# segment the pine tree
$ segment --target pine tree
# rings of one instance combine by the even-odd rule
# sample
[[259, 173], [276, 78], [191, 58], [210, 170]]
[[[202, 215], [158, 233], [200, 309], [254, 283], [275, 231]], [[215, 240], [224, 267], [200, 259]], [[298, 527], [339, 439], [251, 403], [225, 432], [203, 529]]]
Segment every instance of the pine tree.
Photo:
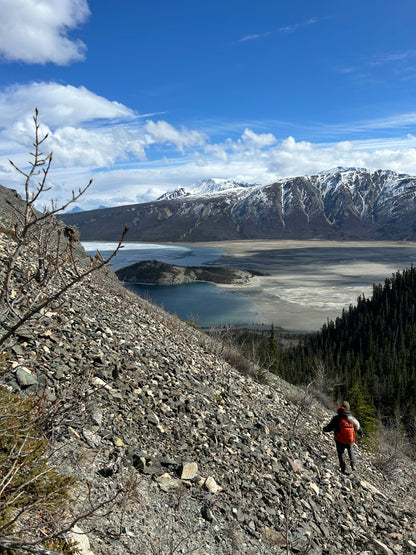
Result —
[[268, 342], [268, 356], [270, 363], [269, 371], [274, 372], [272, 373], [278, 374], [279, 368], [279, 348], [275, 333], [274, 324], [272, 323], [269, 337]]
[[348, 397], [352, 412], [359, 421], [364, 432], [367, 435], [373, 434], [377, 428], [377, 420], [375, 408], [370, 396], [358, 382], [355, 382], [348, 392]]

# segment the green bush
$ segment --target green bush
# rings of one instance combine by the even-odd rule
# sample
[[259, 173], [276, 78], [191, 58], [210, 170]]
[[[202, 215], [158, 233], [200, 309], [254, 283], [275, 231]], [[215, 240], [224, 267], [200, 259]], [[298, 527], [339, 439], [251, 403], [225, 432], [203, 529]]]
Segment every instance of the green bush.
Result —
[[59, 474], [54, 467], [49, 464], [49, 443], [43, 436], [40, 426], [42, 406], [32, 398], [23, 398], [10, 392], [4, 387], [0, 387], [0, 551], [9, 554], [27, 551], [36, 546], [41, 554], [43, 550], [58, 548], [60, 553], [74, 553], [74, 546], [59, 535], [59, 516], [68, 514], [69, 488], [74, 482], [73, 478]]

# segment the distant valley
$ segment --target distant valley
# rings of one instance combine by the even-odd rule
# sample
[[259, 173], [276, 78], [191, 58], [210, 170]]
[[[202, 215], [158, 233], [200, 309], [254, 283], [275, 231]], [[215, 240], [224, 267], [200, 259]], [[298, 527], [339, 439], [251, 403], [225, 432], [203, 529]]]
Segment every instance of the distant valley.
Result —
[[160, 242], [173, 241], [180, 242], [217, 241], [247, 239], [407, 240], [416, 240], [416, 177], [389, 171], [368, 171], [364, 169], [351, 168], [334, 170], [313, 175], [283, 179], [269, 185], [248, 185], [229, 180], [208, 180], [189, 190], [181, 188], [166, 194], [157, 200], [151, 202], [66, 214], [60, 217], [66, 224], [78, 226], [83, 241], [98, 240], [109, 241], [118, 239], [125, 225], [129, 226], [128, 241]]

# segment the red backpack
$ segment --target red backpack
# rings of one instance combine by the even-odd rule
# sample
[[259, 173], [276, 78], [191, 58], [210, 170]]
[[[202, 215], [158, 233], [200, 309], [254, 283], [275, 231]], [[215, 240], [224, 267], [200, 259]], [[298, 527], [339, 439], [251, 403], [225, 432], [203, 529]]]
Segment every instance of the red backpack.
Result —
[[339, 423], [339, 431], [334, 437], [334, 439], [344, 444], [351, 444], [355, 442], [355, 432], [353, 423], [349, 421], [347, 417], [341, 415]]

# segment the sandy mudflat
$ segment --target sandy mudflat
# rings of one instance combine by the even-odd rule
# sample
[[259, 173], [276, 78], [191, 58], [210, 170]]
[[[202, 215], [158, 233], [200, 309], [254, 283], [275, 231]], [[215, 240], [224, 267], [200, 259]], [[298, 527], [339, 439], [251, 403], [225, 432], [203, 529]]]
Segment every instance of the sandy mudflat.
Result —
[[355, 303], [359, 295], [371, 296], [373, 283], [382, 283], [395, 272], [416, 263], [416, 243], [394, 242], [354, 242], [257, 240], [201, 243], [197, 246], [221, 248], [225, 252], [218, 264], [256, 270], [269, 275], [256, 277], [247, 285], [221, 286], [249, 295], [259, 314], [258, 322], [274, 325], [288, 331], [316, 331], [329, 319], [334, 319], [341, 314], [343, 308]]

